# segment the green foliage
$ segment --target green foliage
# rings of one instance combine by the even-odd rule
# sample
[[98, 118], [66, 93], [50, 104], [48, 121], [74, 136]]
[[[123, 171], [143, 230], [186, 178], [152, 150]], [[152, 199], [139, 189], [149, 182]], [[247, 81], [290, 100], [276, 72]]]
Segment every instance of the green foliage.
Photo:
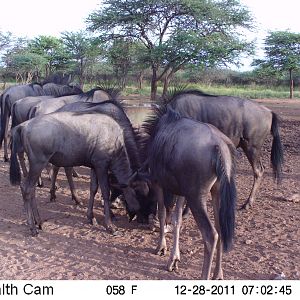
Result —
[[294, 33], [287, 31], [278, 31], [274, 32], [270, 32], [265, 41], [265, 51], [266, 59], [254, 60], [253, 65], [258, 67], [257, 70], [257, 75], [262, 77], [269, 76], [274, 76], [278, 77], [287, 72], [289, 73], [290, 81], [290, 98], [294, 97], [293, 96], [293, 72], [300, 69], [300, 33]]
[[65, 50], [69, 55], [70, 63], [75, 73], [79, 78], [80, 85], [83, 86], [87, 76], [87, 72], [91, 72], [92, 66], [95, 62], [97, 58], [103, 51], [99, 44], [99, 41], [94, 38], [90, 37], [86, 31], [80, 31], [76, 32], [63, 32], [62, 35], [61, 40], [65, 48]]
[[36, 54], [43, 56], [47, 62], [45, 65], [45, 77], [49, 76], [52, 73], [59, 71], [65, 71], [68, 67], [68, 62], [70, 57], [63, 44], [61, 40], [55, 37], [49, 36], [39, 36], [31, 41], [28, 46], [29, 51]]
[[275, 32], [270, 32], [265, 41], [265, 53], [266, 57], [265, 59], [255, 60], [253, 64], [254, 66], [258, 66], [267, 74], [275, 75], [277, 71], [278, 73], [286, 72], [290, 70], [296, 70], [300, 68], [300, 33], [294, 33], [287, 31], [277, 31]]
[[6, 48], [11, 44], [12, 40], [12, 34], [10, 32], [6, 32], [4, 33], [0, 31], [0, 51], [4, 50]]
[[[220, 64], [237, 62], [236, 58], [243, 51], [252, 52], [252, 45], [243, 41], [242, 35], [238, 33], [241, 28], [247, 29], [251, 28], [252, 19], [248, 11], [236, 0], [217, 1], [209, 0], [126, 0], [106, 0], [101, 9], [92, 13], [87, 20], [89, 30], [98, 32], [101, 39], [105, 42], [121, 38], [128, 38], [141, 42], [145, 49], [144, 61], [148, 62], [153, 72], [152, 82], [156, 82], [166, 76], [171, 76], [188, 63], [213, 66]], [[161, 74], [157, 74], [158, 68], [162, 68]]]
[[[217, 95], [225, 95], [238, 97], [252, 99], [263, 99], [267, 98], [272, 99], [285, 99], [289, 98], [289, 93], [288, 89], [283, 87], [272, 88], [263, 85], [259, 86], [255, 85], [236, 85], [232, 86], [204, 84], [189, 84], [187, 88], [199, 89], [206, 93]], [[140, 90], [133, 86], [129, 85], [122, 93], [124, 96], [133, 95], [139, 95], [145, 97], [149, 97], [150, 91], [150, 85], [146, 86], [141, 90]], [[296, 91], [294, 97], [300, 99], [300, 91]], [[162, 92], [162, 88], [158, 87], [158, 91], [161, 95]]]
[[44, 57], [38, 54], [33, 53], [26, 51], [21, 51], [13, 53], [7, 57], [6, 63], [7, 67], [7, 72], [16, 73], [16, 80], [20, 79], [23, 83], [31, 81], [33, 77], [40, 73], [47, 61]]

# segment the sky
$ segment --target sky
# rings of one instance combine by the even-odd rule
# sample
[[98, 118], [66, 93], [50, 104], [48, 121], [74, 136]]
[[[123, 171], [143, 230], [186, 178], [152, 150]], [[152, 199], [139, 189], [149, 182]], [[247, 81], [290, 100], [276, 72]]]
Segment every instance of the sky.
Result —
[[[8, 31], [12, 32], [15, 36], [32, 38], [41, 35], [46, 35], [59, 36], [62, 31], [71, 31], [75, 32], [86, 28], [85, 20], [91, 12], [101, 7], [101, 0], [52, 0], [48, 1], [42, 0], [9, 0], [1, 2], [0, 31], [4, 32]], [[247, 6], [251, 12], [255, 20], [257, 28], [255, 32], [247, 34], [247, 38], [250, 40], [257, 38], [257, 46], [261, 47], [264, 39], [269, 31], [282, 30], [289, 30], [293, 32], [300, 32], [300, 20], [299, 16], [300, 0], [240, 0], [241, 4]], [[250, 60], [244, 59], [245, 66], [240, 70], [245, 70], [249, 68]], [[258, 49], [257, 55], [262, 56], [262, 51]]]
[[0, 30], [3, 32], [9, 31], [19, 37], [25, 37], [32, 38], [41, 35], [59, 36], [62, 31], [77, 31], [86, 28], [85, 20], [91, 12], [99, 8], [100, 0], [51, 0], [47, 1], [43, 0], [7, 0], [1, 2]]

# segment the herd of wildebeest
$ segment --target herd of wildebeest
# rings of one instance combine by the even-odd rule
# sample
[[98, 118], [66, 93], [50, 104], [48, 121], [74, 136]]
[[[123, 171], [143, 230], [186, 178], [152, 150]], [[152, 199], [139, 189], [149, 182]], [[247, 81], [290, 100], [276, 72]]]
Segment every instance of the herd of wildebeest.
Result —
[[[94, 198], [99, 186], [104, 202], [104, 222], [109, 234], [117, 230], [112, 221], [111, 202], [119, 196], [124, 200], [129, 220], [136, 217], [138, 222], [147, 222], [151, 224], [158, 214], [160, 229], [159, 243], [156, 250], [157, 254], [165, 254], [167, 249], [165, 234], [167, 224], [173, 220], [173, 229], [174, 241], [167, 268], [171, 271], [177, 268], [180, 260], [179, 239], [182, 218], [190, 210], [202, 235], [204, 246], [204, 257], [201, 278], [209, 280], [213, 258], [216, 251], [216, 264], [213, 274], [213, 279], [222, 279], [222, 252], [230, 250], [234, 236], [236, 204], [235, 163], [236, 148], [241, 147], [253, 168], [254, 178], [252, 189], [244, 208], [252, 207], [264, 170], [261, 160], [261, 152], [263, 144], [268, 134], [272, 135], [271, 163], [275, 178], [280, 181], [283, 158], [283, 152], [279, 134], [278, 121], [276, 114], [267, 108], [250, 100], [224, 96], [209, 95], [197, 90], [185, 90], [177, 91], [164, 103], [152, 107], [152, 113], [138, 129], [133, 127], [116, 92], [97, 88], [84, 92], [75, 86], [50, 83], [34, 84], [12, 86], [3, 91], [1, 98], [1, 130], [0, 143], [4, 145], [4, 160], [10, 162], [10, 178], [11, 184], [20, 186], [28, 223], [32, 236], [37, 235], [42, 226], [35, 197], [35, 189], [44, 168], [52, 168], [50, 200], [54, 202], [56, 193], [55, 182], [59, 168], [64, 167], [75, 204], [80, 204], [73, 182], [73, 166], [85, 166], [90, 168], [90, 194], [87, 213], [88, 220], [92, 223]], [[207, 210], [207, 195], [211, 192], [214, 222], [210, 220]], [[11, 153], [10, 159], [7, 152], [10, 145]], [[21, 168], [24, 176], [21, 181]]]

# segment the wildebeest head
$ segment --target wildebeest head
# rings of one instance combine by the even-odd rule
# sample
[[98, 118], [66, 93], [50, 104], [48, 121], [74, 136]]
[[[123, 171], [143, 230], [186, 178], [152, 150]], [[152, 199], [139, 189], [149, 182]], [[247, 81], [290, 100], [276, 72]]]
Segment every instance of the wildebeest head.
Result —
[[115, 180], [111, 176], [110, 183], [111, 187], [121, 191], [124, 196], [127, 213], [129, 217], [129, 221], [132, 221], [136, 217], [138, 223], [149, 223], [149, 215], [156, 215], [156, 203], [154, 199], [153, 194], [151, 187], [151, 182], [149, 176], [146, 172], [141, 172], [139, 171], [134, 173], [130, 178], [128, 185], [116, 183]]
[[136, 197], [139, 203], [140, 207], [136, 214], [138, 223], [149, 223], [150, 216], [156, 215], [157, 205], [156, 199], [155, 199], [150, 178], [148, 173], [144, 171], [138, 171], [136, 175], [132, 180], [130, 184], [136, 193]]

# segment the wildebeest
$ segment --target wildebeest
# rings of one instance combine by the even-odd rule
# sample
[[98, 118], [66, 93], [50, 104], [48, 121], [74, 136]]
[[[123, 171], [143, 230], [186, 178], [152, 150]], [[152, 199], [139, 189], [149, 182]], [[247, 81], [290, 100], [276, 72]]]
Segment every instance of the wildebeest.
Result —
[[45, 95], [41, 85], [36, 83], [31, 83], [33, 84], [21, 85], [11, 86], [4, 90], [4, 91], [0, 97], [1, 107], [1, 117], [0, 140], [0, 148], [4, 139], [4, 161], [8, 161], [7, 143], [8, 123], [10, 117], [11, 107], [15, 101], [30, 96], [36, 96]]
[[43, 84], [42, 87], [45, 95], [50, 95], [55, 97], [59, 97], [67, 95], [75, 95], [83, 93], [82, 89], [75, 85], [66, 84], [58, 84], [50, 82]]
[[51, 99], [51, 100], [59, 98], [59, 97], [76, 95], [83, 94], [83, 91], [79, 88], [75, 86], [69, 85], [63, 85], [52, 83], [47, 83], [42, 86], [44, 94], [44, 96], [26, 97], [19, 100], [14, 103], [11, 108], [12, 122], [12, 127], [13, 127], [29, 119], [30, 109], [39, 103]]
[[21, 99], [28, 97], [32, 97], [43, 96], [41, 99], [36, 99], [36, 103], [38, 103], [38, 100], [42, 100], [45, 99], [44, 96], [49, 96], [58, 97], [68, 95], [75, 95], [83, 92], [81, 89], [75, 86], [67, 85], [63, 85], [52, 83], [48, 83], [44, 85], [35, 83], [27, 85], [19, 85], [10, 87], [4, 91], [1, 97], [1, 119], [0, 142], [0, 148], [4, 139], [4, 160], [8, 161], [7, 141], [8, 135], [8, 125], [10, 116], [15, 102]]
[[279, 133], [278, 118], [276, 114], [267, 108], [250, 100], [226, 96], [217, 96], [209, 95], [197, 90], [186, 90], [175, 94], [169, 102], [169, 105], [183, 116], [189, 117], [202, 122], [212, 124], [230, 138], [236, 147], [241, 147], [252, 167], [254, 175], [253, 185], [249, 197], [243, 206], [245, 208], [251, 207], [255, 200], [255, 196], [260, 184], [264, 171], [264, 167], [261, 161], [261, 153], [263, 144], [268, 134], [271, 133], [273, 138], [271, 153], [271, 162], [275, 176], [280, 182], [283, 160], [283, 151]]
[[29, 163], [29, 171], [27, 176], [21, 186], [22, 193], [29, 226], [33, 236], [38, 233], [36, 226], [41, 227], [41, 220], [39, 216], [35, 199], [35, 185], [42, 170], [49, 162], [59, 167], [86, 166], [93, 169], [96, 175], [104, 201], [105, 226], [110, 231], [114, 231], [113, 225], [111, 220], [109, 202], [109, 194], [108, 171], [110, 170], [117, 179], [119, 186], [122, 190], [129, 210], [134, 212], [139, 209], [139, 205], [135, 197], [135, 192], [129, 185], [132, 174], [133, 175], [125, 143], [123, 130], [114, 119], [106, 115], [93, 112], [85, 113], [59, 112], [46, 115], [42, 115], [21, 124], [14, 128], [12, 135], [12, 151], [10, 167], [10, 180], [12, 184], [20, 184], [20, 169], [16, 154], [20, 151], [25, 151], [28, 157]]
[[[168, 264], [168, 270], [177, 269], [180, 260], [179, 241], [179, 235], [182, 219], [182, 212], [185, 199], [201, 232], [204, 243], [204, 258], [201, 279], [209, 279], [213, 257], [217, 247], [217, 260], [213, 278], [222, 278], [223, 274], [221, 265], [223, 248], [227, 252], [232, 244], [234, 235], [236, 192], [234, 173], [234, 154], [235, 148], [231, 140], [212, 125], [203, 123], [187, 118], [183, 118], [176, 112], [169, 107], [166, 112], [165, 108], [157, 109], [155, 116], [144, 123], [143, 127], [146, 132], [143, 143], [143, 149], [150, 174], [150, 185], [158, 201], [158, 205], [160, 224], [160, 240], [157, 249], [157, 253], [166, 253], [166, 243], [164, 227], [166, 219], [166, 208], [170, 208], [175, 203], [169, 203], [168, 198], [163, 195], [167, 193], [177, 195], [175, 228], [174, 229], [174, 246]], [[215, 225], [210, 220], [207, 211], [206, 199], [210, 191], [212, 197]]]
[[[114, 100], [109, 100], [98, 103], [82, 102], [69, 103], [62, 107], [55, 112], [75, 112], [90, 113], [88, 112], [101, 113], [107, 115], [113, 118], [120, 126], [124, 132], [124, 139], [128, 155], [130, 162], [131, 169], [135, 172], [141, 167], [140, 161], [138, 145], [137, 136], [133, 128], [131, 123], [123, 109], [122, 105], [118, 102]], [[93, 208], [94, 198], [98, 188], [97, 178], [95, 173], [93, 169], [91, 169], [91, 174], [90, 197], [89, 201], [87, 217], [89, 222], [92, 223], [93, 217]], [[59, 168], [55, 167], [54, 168], [50, 193], [52, 202], [56, 198], [55, 193], [55, 182], [58, 171]], [[110, 202], [120, 195], [122, 193], [112, 187], [112, 194]], [[71, 181], [70, 188], [72, 192], [73, 198], [76, 198], [76, 193], [74, 190], [74, 185]], [[72, 177], [67, 180], [72, 181]]]
[[76, 95], [56, 98], [51, 103], [47, 103], [41, 102], [34, 106], [29, 113], [29, 114], [31, 118], [42, 114], [48, 114], [58, 110], [59, 109], [65, 105], [71, 103], [80, 102], [78, 101], [85, 102], [92, 102], [99, 103], [104, 101], [111, 100], [115, 99], [115, 96], [105, 91], [100, 88], [95, 88], [87, 92]]
[[[73, 88], [68, 86], [58, 85], [52, 83], [48, 83], [42, 87], [50, 85], [50, 89], [46, 89], [48, 93], [52, 92], [58, 95], [62, 93], [71, 93], [71, 95], [51, 97], [51, 96], [27, 97], [19, 100], [14, 103], [12, 107], [12, 128], [21, 123], [29, 119], [42, 114], [46, 114], [51, 113], [57, 110], [66, 104], [75, 102], [80, 101], [90, 101], [101, 102], [111, 98], [117, 93], [112, 91], [112, 95], [103, 90], [96, 88], [84, 93], [79, 89], [77, 88], [73, 90]], [[26, 167], [24, 160], [24, 155], [21, 151], [19, 154], [20, 162], [24, 176], [28, 175]], [[72, 195], [74, 200], [76, 200], [76, 194]], [[81, 92], [80, 94], [73, 94], [76, 92]], [[67, 175], [68, 179], [70, 177]]]

